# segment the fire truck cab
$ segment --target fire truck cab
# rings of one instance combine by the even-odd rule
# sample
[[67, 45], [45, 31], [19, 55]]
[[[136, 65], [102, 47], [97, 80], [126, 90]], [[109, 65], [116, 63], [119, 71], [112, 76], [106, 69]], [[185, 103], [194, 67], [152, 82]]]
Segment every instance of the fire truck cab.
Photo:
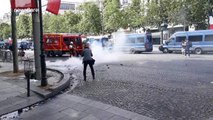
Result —
[[76, 34], [77, 35], [66, 33], [55, 33], [53, 34], [44, 34], [43, 38], [44, 42], [44, 46], [45, 52], [47, 56], [62, 56], [64, 54], [69, 54], [75, 56], [77, 56], [81, 54], [83, 50], [83, 45], [81, 36]]

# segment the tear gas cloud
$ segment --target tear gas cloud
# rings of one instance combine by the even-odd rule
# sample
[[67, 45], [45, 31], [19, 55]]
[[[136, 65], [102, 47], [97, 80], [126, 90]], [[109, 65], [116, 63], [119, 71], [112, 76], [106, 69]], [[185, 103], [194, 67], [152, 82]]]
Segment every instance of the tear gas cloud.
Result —
[[[93, 42], [90, 46], [91, 49], [93, 54], [93, 58], [96, 60], [95, 63], [96, 65], [99, 64], [103, 63], [118, 62], [122, 60], [121, 57], [123, 53], [114, 47], [111, 49], [113, 50], [109, 50], [108, 47], [103, 48], [100, 43], [101, 42]], [[83, 69], [82, 61], [82, 57], [72, 57], [64, 61], [60, 60], [59, 60], [55, 62], [46, 62], [47, 66], [58, 67], [71, 67], [79, 69]], [[122, 42], [125, 38], [125, 34], [120, 32], [118, 33], [114, 33], [113, 36], [113, 41], [111, 40], [114, 44], [115, 47], [118, 43], [120, 45], [124, 42]]]

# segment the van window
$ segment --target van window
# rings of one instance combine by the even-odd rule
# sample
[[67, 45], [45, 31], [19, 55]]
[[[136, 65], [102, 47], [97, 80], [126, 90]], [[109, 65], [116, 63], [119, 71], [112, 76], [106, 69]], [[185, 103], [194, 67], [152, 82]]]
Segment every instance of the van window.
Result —
[[58, 44], [58, 39], [54, 39], [53, 44]]
[[189, 41], [193, 42], [197, 42], [202, 41], [202, 35], [198, 35], [200, 36], [189, 36], [188, 40], [189, 38]]
[[144, 43], [144, 37], [139, 37], [136, 39], [136, 43]]
[[52, 40], [51, 39], [47, 39], [46, 42], [47, 44], [51, 44], [52, 42]]
[[81, 44], [81, 39], [82, 38], [78, 37], [76, 39], [76, 44], [79, 45]]
[[135, 43], [135, 38], [127, 38], [129, 39], [125, 42], [130, 43]]
[[65, 44], [68, 45], [70, 44], [70, 42], [69, 38], [63, 38]]
[[205, 41], [213, 41], [213, 35], [206, 35], [205, 37]]
[[177, 36], [176, 38], [176, 42], [181, 42], [185, 40], [186, 38], [186, 36]]

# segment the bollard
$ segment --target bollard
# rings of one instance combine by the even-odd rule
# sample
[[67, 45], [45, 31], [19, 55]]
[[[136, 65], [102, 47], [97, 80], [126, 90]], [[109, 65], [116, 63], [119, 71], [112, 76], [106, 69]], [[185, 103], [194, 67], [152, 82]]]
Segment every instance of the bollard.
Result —
[[27, 77], [27, 97], [30, 97], [30, 80], [31, 74], [29, 70], [27, 73], [28, 74]]

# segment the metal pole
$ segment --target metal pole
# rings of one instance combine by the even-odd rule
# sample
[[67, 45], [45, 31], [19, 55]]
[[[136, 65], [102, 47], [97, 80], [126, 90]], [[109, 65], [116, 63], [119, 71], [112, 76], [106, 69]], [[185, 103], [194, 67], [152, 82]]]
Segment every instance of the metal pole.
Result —
[[163, 42], [163, 28], [161, 28], [161, 38], [160, 43], [162, 46]]
[[41, 80], [41, 64], [40, 53], [41, 55], [40, 46], [40, 30], [39, 25], [40, 25], [39, 21], [39, 17], [38, 12], [34, 12], [32, 13], [32, 17], [33, 23], [32, 21], [33, 25], [33, 37], [34, 47], [34, 51], [35, 67], [35, 72], [36, 70], [35, 74], [37, 75], [35, 75], [37, 80]]
[[[29, 70], [28, 72], [27, 75], [28, 73], [27, 82], [27, 97], [30, 97], [30, 80], [31, 74]], [[29, 62], [30, 64], [30, 61]]]
[[44, 53], [45, 55], [44, 51], [44, 47], [43, 42], [44, 44], [43, 39], [43, 30], [42, 15], [42, 11], [41, 0], [37, 0], [39, 1], [39, 12], [40, 26], [40, 43], [41, 47], [40, 45], [41, 52], [40, 56], [41, 60], [41, 86], [46, 86], [47, 85], [46, 72], [46, 68], [45, 57]]
[[210, 12], [211, 14], [210, 9], [210, 0], [208, 0], [208, 27], [206, 28], [210, 29]]
[[18, 64], [18, 56], [17, 45], [16, 30], [16, 15], [14, 9], [11, 9], [11, 21], [12, 35], [12, 45], [13, 51], [12, 49], [13, 55], [13, 72], [16, 73], [19, 71]]

